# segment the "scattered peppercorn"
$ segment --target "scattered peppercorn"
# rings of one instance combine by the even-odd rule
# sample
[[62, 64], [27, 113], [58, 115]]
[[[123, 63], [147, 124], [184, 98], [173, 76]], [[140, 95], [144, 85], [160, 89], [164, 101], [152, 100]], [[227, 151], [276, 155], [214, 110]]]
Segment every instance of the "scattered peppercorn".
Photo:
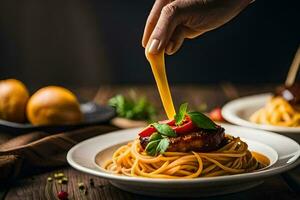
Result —
[[61, 180], [62, 184], [67, 184], [68, 182], [68, 178], [67, 177], [63, 177]]
[[62, 190], [63, 191], [58, 192], [57, 197], [61, 200], [68, 200], [68, 193], [67, 192]]
[[84, 183], [80, 182], [78, 183], [78, 187], [80, 190], [84, 190], [85, 188]]
[[88, 191], [87, 188], [83, 190], [84, 195], [87, 195]]
[[90, 182], [90, 186], [94, 187], [95, 186], [94, 181], [91, 177], [89, 181]]

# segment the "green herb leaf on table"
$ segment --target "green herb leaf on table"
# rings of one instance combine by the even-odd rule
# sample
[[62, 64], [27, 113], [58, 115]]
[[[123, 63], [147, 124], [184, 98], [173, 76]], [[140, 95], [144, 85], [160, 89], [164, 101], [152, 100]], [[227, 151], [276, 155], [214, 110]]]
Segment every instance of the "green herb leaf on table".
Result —
[[175, 124], [177, 125], [181, 125], [183, 121], [185, 118], [186, 113], [187, 111], [188, 103], [184, 103], [180, 105], [179, 111], [176, 115], [175, 113], [174, 119], [175, 117]]
[[176, 137], [176, 133], [175, 132], [170, 126], [166, 124], [161, 124], [155, 123], [153, 124], [152, 124], [158, 132], [162, 135], [170, 137]]
[[169, 146], [169, 140], [168, 138], [164, 138], [162, 139], [161, 139], [157, 146], [156, 151], [157, 152], [161, 154], [162, 154], [166, 151]]
[[187, 113], [188, 115], [191, 119], [194, 124], [200, 128], [207, 129], [216, 130], [217, 125], [208, 117], [205, 115], [199, 112], [189, 112]]
[[155, 120], [156, 113], [155, 109], [145, 97], [136, 98], [135, 96], [130, 98], [126, 98], [122, 95], [117, 95], [115, 96], [109, 100], [108, 104], [116, 109], [116, 112], [119, 117], [136, 120], [143, 120], [150, 121], [150, 122]]

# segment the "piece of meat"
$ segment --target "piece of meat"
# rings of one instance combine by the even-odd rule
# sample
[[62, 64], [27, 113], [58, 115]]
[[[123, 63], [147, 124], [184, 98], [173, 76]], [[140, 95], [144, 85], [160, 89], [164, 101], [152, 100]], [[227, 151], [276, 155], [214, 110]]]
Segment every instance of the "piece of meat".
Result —
[[275, 92], [275, 96], [280, 96], [290, 103], [293, 107], [294, 106], [300, 107], [300, 83], [295, 83], [291, 86], [281, 86], [277, 88]]
[[[217, 130], [208, 130], [200, 129], [197, 131], [182, 135], [178, 135], [177, 137], [170, 137], [169, 139], [170, 143], [168, 148], [167, 151], [172, 152], [190, 152], [188, 151], [204, 152], [211, 151], [219, 148], [222, 142], [225, 138], [225, 135], [224, 130], [222, 127], [218, 126]], [[149, 137], [143, 137], [145, 138], [140, 137], [140, 142], [143, 148], [145, 149], [149, 141]]]

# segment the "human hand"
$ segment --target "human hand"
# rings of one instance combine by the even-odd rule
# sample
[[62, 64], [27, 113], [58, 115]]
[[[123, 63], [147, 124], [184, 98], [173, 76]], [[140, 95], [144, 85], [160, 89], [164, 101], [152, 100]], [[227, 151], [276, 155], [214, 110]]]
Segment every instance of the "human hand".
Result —
[[253, 0], [156, 0], [148, 18], [146, 24], [143, 37], [142, 44], [144, 48], [149, 44], [148, 51], [153, 54], [156, 54], [164, 49], [167, 54], [174, 54], [181, 46], [185, 38], [191, 39], [217, 28], [229, 21], [241, 12]]

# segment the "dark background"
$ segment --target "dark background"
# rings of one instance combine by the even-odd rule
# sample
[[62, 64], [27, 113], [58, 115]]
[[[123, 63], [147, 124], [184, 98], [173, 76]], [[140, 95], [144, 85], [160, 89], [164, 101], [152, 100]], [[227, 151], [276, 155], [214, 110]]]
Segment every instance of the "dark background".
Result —
[[[29, 0], [25, 1], [9, 0], [0, 0], [0, 79], [13, 77], [22, 80], [31, 88], [36, 88], [51, 84], [73, 87], [92, 86], [96, 87], [102, 84], [153, 84], [154, 80], [144, 54], [144, 50], [141, 46], [141, 40], [145, 21], [153, 3], [151, 0], [132, 0], [128, 1], [116, 0], [105, 1], [99, 0], [82, 1], [78, 0], [63, 1], [59, 0]], [[300, 32], [299, 1], [257, 0], [232, 21], [221, 28], [210, 32], [196, 39], [186, 41], [180, 51], [173, 56], [167, 56], [167, 67], [169, 79], [172, 84], [188, 83], [211, 84], [227, 81], [243, 84], [266, 83], [278, 83], [283, 82], [294, 55], [300, 42], [299, 38]]]

